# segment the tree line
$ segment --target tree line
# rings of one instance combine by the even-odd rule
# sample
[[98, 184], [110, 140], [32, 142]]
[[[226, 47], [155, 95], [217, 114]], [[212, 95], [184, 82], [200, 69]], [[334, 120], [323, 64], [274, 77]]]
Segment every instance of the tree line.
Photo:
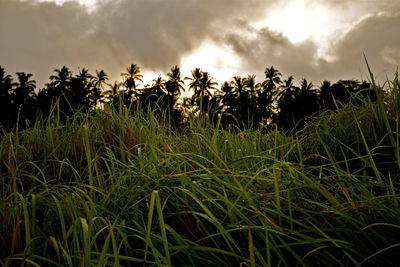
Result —
[[[169, 119], [174, 125], [179, 126], [190, 116], [203, 116], [226, 127], [233, 126], [240, 128], [255, 128], [265, 125], [274, 124], [285, 130], [289, 130], [296, 126], [300, 127], [312, 115], [322, 110], [334, 109], [341, 105], [351, 102], [357, 105], [363, 105], [362, 99], [367, 97], [373, 101], [377, 98], [368, 81], [340, 80], [334, 83], [325, 80], [319, 87], [303, 78], [297, 86], [292, 75], [284, 79], [281, 73], [272, 66], [265, 69], [263, 81], [257, 83], [254, 74], [246, 77], [237, 76], [219, 85], [209, 73], [198, 68], [192, 69], [190, 77], [182, 77], [179, 66], [172, 67], [165, 80], [161, 75], [148, 84], [140, 86], [143, 80], [139, 65], [131, 64], [121, 75], [123, 81], [110, 83], [108, 75], [102, 70], [92, 74], [84, 67], [75, 74], [66, 66], [55, 70], [49, 81], [43, 88], [36, 90], [36, 82], [30, 73], [16, 72], [16, 80], [0, 66], [0, 126], [6, 130], [32, 125], [35, 121], [49, 117], [53, 109], [57, 109], [60, 119], [64, 121], [78, 111], [83, 112], [126, 106], [134, 113], [140, 105], [141, 110], [151, 109], [158, 116]], [[181, 97], [185, 91], [191, 92], [190, 97]]]

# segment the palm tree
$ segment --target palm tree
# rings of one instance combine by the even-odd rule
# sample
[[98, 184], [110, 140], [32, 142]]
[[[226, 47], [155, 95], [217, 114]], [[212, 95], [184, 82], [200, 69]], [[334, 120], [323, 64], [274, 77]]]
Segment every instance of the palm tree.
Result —
[[239, 97], [240, 97], [245, 89], [246, 85], [246, 79], [239, 76], [235, 76], [233, 77], [232, 86], [234, 87], [236, 96]]
[[76, 76], [76, 78], [80, 79], [81, 80], [86, 82], [87, 83], [91, 81], [94, 77], [94, 76], [89, 73], [88, 69], [84, 68], [82, 68]]
[[13, 88], [14, 88], [17, 84], [13, 82], [13, 80], [11, 76], [6, 74], [5, 69], [0, 66], [0, 126], [4, 126], [5, 127], [10, 126], [11, 122], [12, 122], [11, 117], [12, 112], [10, 112], [12, 105], [13, 98], [12, 93]]
[[263, 88], [265, 89], [272, 90], [278, 87], [282, 83], [281, 78], [282, 74], [276, 69], [272, 66], [270, 68], [266, 68], [264, 74], [265, 72], [265, 80], [262, 84]]
[[257, 87], [257, 85], [255, 81], [256, 76], [254, 75], [248, 75], [246, 79], [245, 77], [245, 85], [249, 91], [251, 96], [255, 96], [256, 91]]
[[97, 103], [101, 98], [102, 92], [104, 92], [104, 85], [108, 85], [107, 82], [109, 80], [108, 76], [105, 72], [104, 70], [99, 70], [101, 71], [96, 70], [96, 76], [93, 77], [93, 85], [90, 91], [90, 95], [89, 95], [92, 105], [96, 105]]
[[108, 85], [109, 89], [103, 91], [102, 94], [100, 101], [102, 103], [110, 103], [107, 105], [113, 104], [118, 104], [119, 102], [118, 98], [119, 90], [122, 84], [115, 81], [113, 84], [105, 83]]
[[208, 72], [203, 72], [200, 68], [196, 68], [191, 72], [192, 76], [193, 77], [187, 77], [184, 79], [192, 81], [189, 84], [189, 89], [193, 90], [194, 92], [192, 98], [192, 102], [193, 104], [197, 102], [199, 103], [199, 107], [201, 112], [205, 110], [203, 109], [208, 105], [203, 105], [203, 100], [208, 101], [209, 97], [212, 95], [210, 90], [218, 89], [215, 87], [218, 83], [214, 82], [213, 80], [214, 78], [210, 76]]
[[275, 101], [279, 102], [278, 103], [278, 111], [281, 111], [280, 107], [285, 103], [289, 101], [289, 102], [296, 97], [299, 93], [300, 88], [296, 86], [294, 86], [294, 80], [293, 76], [289, 76], [286, 80], [283, 81], [281, 87], [280, 85], [281, 91], [279, 94], [277, 94]]
[[257, 122], [261, 122], [262, 120], [269, 121], [273, 119], [274, 115], [277, 111], [274, 105], [278, 95], [278, 88], [281, 86], [282, 82], [281, 78], [282, 74], [272, 66], [270, 68], [266, 68], [264, 74], [265, 72], [265, 80], [259, 85], [262, 89], [262, 91], [258, 93], [258, 99], [257, 99], [259, 111], [257, 114]]
[[234, 87], [228, 82], [224, 82], [220, 88], [221, 94], [219, 97], [220, 98], [223, 105], [223, 110], [224, 108], [226, 112], [233, 114], [235, 106], [236, 101], [235, 100], [235, 96]]
[[31, 80], [32, 74], [27, 74], [23, 72], [17, 72], [18, 82], [17, 86], [15, 89], [15, 101], [17, 106], [24, 105], [30, 97], [32, 97], [34, 93], [34, 91], [36, 87], [36, 82], [35, 80]]
[[107, 81], [109, 80], [108, 75], [103, 71], [105, 70], [99, 70], [101, 71], [96, 70], [96, 76], [94, 78], [94, 87], [99, 89], [101, 92], [104, 88], [103, 89], [104, 85], [107, 85]]
[[121, 85], [122, 84], [115, 81], [113, 84], [107, 84], [109, 88], [110, 89], [106, 89], [108, 90], [103, 91], [103, 98], [113, 98], [117, 96]]
[[201, 81], [203, 74], [202, 70], [199, 68], [195, 68], [191, 73], [192, 77], [185, 77], [185, 80], [189, 80], [189, 89], [193, 90], [194, 93], [193, 93], [196, 97], [200, 94], [201, 82]]
[[293, 76], [288, 77], [286, 80], [283, 81], [282, 88], [286, 89], [290, 89], [289, 90], [293, 87], [293, 83], [294, 79]]
[[[11, 75], [7, 75], [4, 69], [0, 65], [0, 101], [3, 100], [7, 99], [11, 97], [11, 91], [14, 86], [18, 84], [16, 83], [14, 83], [12, 78]], [[10, 99], [9, 99], [10, 101], [12, 100]]]
[[326, 108], [332, 108], [333, 100], [332, 102], [331, 89], [332, 85], [330, 81], [324, 80], [321, 85], [320, 88], [320, 103], [321, 107]]
[[301, 87], [300, 87], [302, 91], [307, 92], [312, 90], [314, 85], [310, 82], [308, 82], [304, 77], [301, 82]]
[[16, 85], [16, 83], [13, 83], [13, 80], [11, 76], [6, 74], [5, 69], [0, 66], [0, 97], [5, 97], [10, 94], [10, 89], [11, 91], [12, 87]]
[[238, 123], [240, 124], [236, 126], [248, 128], [251, 125], [259, 124], [254, 120], [254, 116], [257, 111], [257, 107], [256, 90], [255, 76], [248, 75], [248, 77], [244, 78], [237, 76], [233, 77], [232, 85], [235, 89], [235, 98], [234, 107], [232, 111]]
[[91, 96], [91, 92], [93, 89], [93, 84], [94, 76], [89, 73], [88, 69], [82, 68], [78, 73], [78, 74], [71, 78], [71, 81], [69, 85], [69, 89], [65, 91], [64, 98], [60, 100], [61, 106], [64, 112], [67, 112], [67, 114], [72, 114], [76, 109], [84, 108], [86, 112], [91, 108], [92, 104]]
[[36, 100], [35, 95], [36, 81], [31, 79], [32, 74], [28, 74], [23, 72], [17, 72], [18, 82], [15, 88], [13, 108], [14, 119], [22, 118], [27, 119], [32, 122], [34, 119], [36, 114], [35, 109], [36, 104], [35, 102]]
[[200, 111], [204, 112], [209, 110], [210, 108], [210, 100], [212, 96], [212, 94], [210, 90], [214, 90], [218, 89], [214, 86], [218, 85], [218, 83], [213, 81], [214, 78], [210, 76], [208, 72], [203, 72], [200, 81], [200, 103], [199, 108], [200, 106]]
[[211, 96], [212, 95], [210, 90], [214, 90], [218, 89], [214, 86], [218, 85], [218, 83], [213, 81], [214, 79], [214, 78], [210, 76], [208, 72], [203, 72], [200, 81], [200, 85], [201, 95], [202, 97], [206, 95], [209, 96]]
[[299, 106], [297, 111], [300, 115], [303, 118], [307, 120], [307, 117], [312, 115], [317, 112], [320, 108], [317, 92], [314, 88], [314, 85], [310, 82], [308, 82], [305, 78], [301, 81], [299, 101]]
[[180, 69], [179, 67], [175, 65], [175, 66], [171, 68], [171, 70], [167, 75], [169, 78], [166, 89], [169, 95], [174, 96], [179, 96], [184, 90], [183, 83], [184, 83], [182, 79], [181, 78], [181, 74]]
[[160, 74], [156, 79], [153, 79], [153, 83], [151, 87], [153, 92], [156, 94], [162, 94], [166, 87], [166, 82], [162, 77]]
[[51, 87], [53, 87], [58, 95], [61, 95], [67, 87], [68, 87], [72, 77], [72, 73], [69, 69], [68, 67], [64, 66], [60, 69], [56, 69], [53, 71], [57, 74], [55, 75], [51, 75], [50, 77], [51, 83]]
[[[73, 79], [72, 74], [68, 67], [64, 66], [59, 69], [54, 70], [55, 74], [50, 76], [51, 82], [45, 86], [47, 86], [46, 90], [42, 90], [39, 94], [39, 98], [38, 100], [40, 109], [46, 117], [49, 113], [53, 104], [54, 104], [58, 101], [58, 107], [61, 112], [66, 114], [71, 111], [70, 101], [67, 100], [74, 94], [72, 87], [76, 88], [77, 79], [74, 79], [75, 86], [72, 86]], [[63, 94], [65, 98], [60, 98]]]
[[257, 92], [259, 88], [259, 85], [255, 83], [257, 82], [255, 80], [256, 76], [254, 75], [248, 75], [245, 79], [245, 83], [247, 91], [246, 94], [246, 101], [245, 101], [247, 112], [245, 119], [248, 120], [247, 127], [251, 126], [256, 127], [259, 125], [259, 121], [257, 121], [257, 117], [256, 114], [258, 110], [257, 101]]
[[307, 117], [310, 116], [319, 110], [319, 106], [318, 97], [316, 92], [313, 88], [313, 84], [305, 79], [302, 80], [299, 87], [294, 86], [290, 76], [289, 79], [284, 82], [284, 87], [285, 89], [280, 96], [278, 103], [278, 108], [279, 112], [276, 117], [276, 121], [279, 126], [286, 130], [291, 130], [294, 126], [301, 127], [304, 125], [307, 120]]
[[220, 88], [221, 92], [223, 92], [225, 94], [232, 94], [234, 93], [233, 89], [235, 88], [231, 85], [232, 84], [228, 82], [224, 82], [221, 86], [221, 90]]
[[132, 95], [136, 93], [137, 85], [137, 81], [143, 82], [143, 76], [140, 72], [140, 68], [139, 66], [135, 64], [131, 64], [128, 68], [127, 66], [126, 73], [121, 74], [124, 79], [125, 79], [123, 83], [127, 89], [127, 94], [129, 98], [130, 101], [132, 97]]

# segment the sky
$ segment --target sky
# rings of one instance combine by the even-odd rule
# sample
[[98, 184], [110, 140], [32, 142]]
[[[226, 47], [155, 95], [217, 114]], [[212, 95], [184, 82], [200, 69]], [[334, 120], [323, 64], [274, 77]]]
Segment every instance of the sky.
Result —
[[138, 64], [146, 78], [145, 82], [149, 83], [160, 74], [165, 75], [174, 64], [180, 66], [184, 76], [189, 76], [191, 70], [197, 67], [209, 72], [220, 84], [236, 75], [256, 74], [258, 82], [263, 79], [265, 67], [275, 66], [286, 77], [293, 75], [298, 82], [304, 77], [318, 85], [322, 80], [357, 79], [368, 79], [364, 53], [374, 73], [381, 77], [392, 76], [400, 64], [400, 0], [161, 0], [0, 0], [0, 65], [10, 74], [20, 71], [32, 72], [39, 85], [46, 83], [54, 69], [65, 65], [76, 71], [85, 66], [92, 73], [101, 69], [105, 70], [112, 80], [121, 80], [120, 74], [132, 63]]

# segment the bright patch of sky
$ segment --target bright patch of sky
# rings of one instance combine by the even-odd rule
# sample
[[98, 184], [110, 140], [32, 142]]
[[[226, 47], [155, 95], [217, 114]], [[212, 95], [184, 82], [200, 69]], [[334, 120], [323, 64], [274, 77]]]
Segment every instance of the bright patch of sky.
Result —
[[[254, 66], [261, 69], [261, 64], [279, 64], [282, 69], [287, 69], [295, 75], [315, 74], [319, 78], [320, 73], [325, 73], [316, 68], [316, 62], [303, 61], [309, 65], [287, 63], [291, 61], [304, 60], [303, 57], [287, 59], [286, 54], [275, 56], [275, 62], [270, 63], [270, 57], [260, 58], [253, 53], [263, 54], [259, 49], [263, 49], [263, 42], [270, 42], [278, 47], [274, 51], [280, 51], [280, 47], [294, 51], [304, 46], [303, 52], [312, 51], [311, 59], [325, 58], [330, 64], [342, 65], [347, 68], [356, 64], [351, 61], [357, 56], [361, 58], [364, 51], [370, 55], [379, 54], [379, 62], [392, 65], [398, 62], [400, 53], [395, 39], [389, 48], [385, 43], [383, 48], [379, 38], [364, 36], [363, 28], [357, 28], [360, 21], [370, 18], [378, 18], [377, 12], [385, 10], [390, 13], [397, 10], [400, 6], [396, 0], [356, 0], [352, 1], [342, 0], [278, 0], [261, 6], [265, 9], [263, 18], [256, 16], [257, 20], [251, 16], [251, 12], [244, 12], [241, 18], [248, 27], [249, 23], [253, 28], [238, 27], [237, 39], [242, 40], [251, 39], [251, 44], [255, 49], [241, 52], [234, 47], [221, 40], [209, 41], [207, 32], [201, 36], [179, 35], [180, 30], [190, 29], [191, 16], [196, 16], [196, 12], [189, 16], [184, 12], [176, 12], [176, 18], [170, 23], [163, 24], [151, 23], [156, 31], [159, 26], [162, 31], [173, 35], [177, 40], [196, 39], [197, 49], [189, 46], [182, 50], [182, 54], [172, 55], [172, 62], [178, 62], [182, 72], [182, 77], [190, 76], [190, 71], [198, 67], [204, 71], [208, 71], [220, 83], [229, 80], [235, 75], [247, 75], [241, 71], [252, 70]], [[132, 23], [141, 24], [146, 14], [136, 13], [142, 10], [153, 10], [155, 0], [120, 0], [121, 5], [116, 5], [116, 10], [127, 7], [130, 12], [123, 13], [122, 20], [109, 21], [112, 30], [108, 33], [112, 38], [97, 36], [96, 43], [91, 45], [111, 58], [121, 58], [133, 51], [138, 55], [146, 54], [152, 46], [147, 47], [145, 43], [159, 43], [159, 49], [168, 55], [169, 48], [168, 44], [164, 43], [160, 34], [147, 34], [138, 43], [136, 38], [143, 32], [132, 32], [132, 38], [125, 38], [118, 29], [118, 23]], [[61, 6], [67, 2], [77, 2], [90, 13], [106, 14], [107, 10], [103, 9], [102, 1], [112, 4], [114, 0], [29, 0], [41, 2], [54, 2]], [[144, 60], [139, 57], [132, 62], [140, 66], [145, 79], [144, 84], [151, 84], [153, 79], [158, 76], [158, 71], [151, 71], [165, 68], [165, 64], [152, 63], [147, 66], [143, 64]], [[193, 9], [203, 1], [167, 0], [159, 0], [160, 3], [164, 1], [170, 3], [166, 7], [189, 8], [188, 12]], [[78, 50], [82, 47], [79, 42], [71, 42], [64, 46], [72, 52], [65, 57], [73, 62], [77, 60]], [[236, 25], [234, 23], [210, 29], [210, 36], [222, 36], [230, 30], [235, 30]], [[294, 45], [288, 45], [286, 40], [279, 40], [275, 45], [273, 35], [269, 40], [264, 33], [269, 31], [253, 31], [267, 28], [285, 36]], [[115, 52], [97, 45], [105, 42], [110, 39], [122, 44], [122, 49]], [[222, 4], [219, 8], [223, 9], [225, 5], [239, 5], [240, 1], [219, 0]], [[399, 13], [393, 13], [392, 17], [380, 17], [383, 26], [386, 20], [396, 21]], [[156, 19], [165, 17], [165, 10], [161, 9], [151, 15]], [[353, 44], [352, 38], [357, 40], [357, 36], [369, 41], [359, 41]], [[202, 28], [202, 23], [194, 23], [193, 28]], [[384, 33], [387, 27], [377, 31], [378, 34]], [[213, 16], [206, 17], [205, 22], [212, 20]], [[142, 19], [142, 20], [130, 19], [131, 12], [133, 17]], [[123, 70], [111, 70], [111, 72], [118, 73]], [[114, 64], [113, 69], [122, 64]], [[186, 40], [186, 43], [190, 43], [195, 40]], [[165, 78], [167, 71], [161, 73]], [[37, 51], [44, 53], [38, 46]], [[11, 66], [15, 60], [9, 60]], [[148, 26], [143, 22], [143, 29]], [[270, 2], [265, 0], [257, 0], [261, 2]], [[74, 51], [76, 43], [80, 44]], [[160, 62], [164, 60], [161, 53]], [[315, 46], [318, 50], [315, 57]], [[97, 16], [92, 20], [96, 23]], [[194, 22], [200, 21], [195, 18]], [[174, 27], [176, 31], [170, 29]]]
[[[240, 64], [240, 59], [227, 47], [218, 46], [209, 41], [206, 41], [197, 49], [182, 59], [179, 65], [181, 70], [181, 78], [191, 77], [191, 71], [198, 68], [210, 73], [215, 79], [214, 81], [220, 83], [231, 80], [233, 76], [238, 75]], [[144, 78], [142, 85], [149, 84], [149, 85], [153, 84], [155, 79], [160, 75], [165, 79], [167, 79], [166, 73], [157, 74], [156, 72], [148, 71], [142, 71]]]
[[294, 43], [300, 43], [309, 40], [315, 41], [319, 48], [319, 56], [324, 57], [328, 59], [328, 52], [335, 40], [348, 31], [354, 23], [354, 19], [348, 15], [353, 13], [348, 10], [347, 11], [319, 2], [313, 3], [302, 0], [296, 0], [288, 2], [283, 2], [271, 11], [267, 12], [266, 18], [253, 24], [255, 28], [260, 29], [267, 26], [270, 29], [281, 33]]
[[99, 0], [38, 0], [36, 1], [43, 2], [54, 2], [59, 5], [61, 5], [65, 3], [65, 2], [69, 2], [73, 1], [78, 2], [82, 5], [86, 7], [89, 11], [92, 11], [95, 7], [95, 6], [98, 1]]
[[297, 1], [293, 1], [288, 4], [280, 6], [269, 13], [265, 19], [254, 24], [255, 28], [267, 27], [273, 30], [278, 31], [287, 37], [293, 42], [296, 43], [304, 41], [310, 38], [315, 39], [320, 39], [329, 34], [328, 32], [332, 31], [332, 22], [331, 24], [332, 15], [322, 6], [316, 4], [310, 7], [307, 7], [304, 1], [299, 0]]
[[[343, 10], [335, 10], [322, 2], [316, 2], [312, 3], [305, 0], [295, 0], [291, 1], [283, 1], [279, 4], [276, 4], [275, 8], [266, 12], [265, 19], [251, 23], [257, 30], [267, 26], [270, 29], [281, 33], [294, 43], [300, 43], [307, 40], [312, 40], [317, 44], [319, 56], [329, 60], [329, 50], [338, 34], [344, 32], [346, 28], [350, 28], [349, 18], [343, 12]], [[237, 74], [240, 63], [238, 58], [234, 54], [225, 47], [221, 48], [209, 42], [203, 42], [197, 49], [190, 54], [183, 57], [180, 63], [181, 70], [189, 75], [191, 70], [198, 67], [213, 74], [220, 81], [229, 80], [233, 75]], [[55, 2], [60, 5], [68, 1], [76, 1], [87, 7], [88, 11], [94, 10], [99, 0], [36, 0], [39, 1]]]
[[233, 76], [237, 74], [240, 61], [236, 55], [228, 48], [215, 45], [211, 42], [204, 42], [199, 48], [194, 51], [189, 55], [183, 58], [180, 64], [182, 72], [185, 76], [190, 76], [191, 72], [189, 72], [195, 68], [199, 68], [210, 73], [213, 77], [218, 77], [218, 81], [221, 82], [230, 80]]

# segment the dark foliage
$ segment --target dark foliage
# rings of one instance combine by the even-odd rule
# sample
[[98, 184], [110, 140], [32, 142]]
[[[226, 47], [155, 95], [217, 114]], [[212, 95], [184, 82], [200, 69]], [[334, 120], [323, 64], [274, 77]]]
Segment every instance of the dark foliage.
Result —
[[311, 115], [327, 109], [335, 109], [349, 103], [361, 106], [367, 100], [376, 101], [377, 97], [369, 83], [350, 80], [342, 80], [332, 84], [325, 80], [318, 89], [304, 78], [299, 85], [295, 85], [293, 76], [283, 80], [281, 73], [273, 67], [266, 68], [264, 81], [257, 83], [254, 74], [246, 77], [235, 76], [232, 81], [224, 83], [219, 87], [210, 74], [198, 68], [193, 70], [190, 77], [186, 77], [188, 89], [192, 92], [190, 98], [183, 99], [182, 94], [185, 90], [179, 66], [172, 67], [165, 80], [160, 76], [153, 80], [153, 84], [140, 87], [143, 77], [137, 64], [131, 64], [121, 76], [123, 80], [119, 83], [109, 84], [107, 74], [103, 71], [97, 71], [95, 76], [83, 67], [75, 76], [66, 65], [56, 70], [45, 87], [37, 91], [36, 83], [32, 78], [32, 74], [17, 72], [17, 82], [0, 67], [0, 125], [8, 131], [17, 127], [27, 127], [40, 118], [48, 118], [52, 113], [52, 109], [57, 110], [57, 115], [61, 122], [65, 121], [77, 111], [87, 113], [95, 109], [110, 108], [119, 109], [123, 104], [135, 113], [139, 106], [143, 111], [152, 110], [158, 119], [166, 119], [176, 126], [183, 125], [186, 116], [201, 116], [208, 119], [215, 124], [219, 122], [224, 127], [233, 126], [238, 129], [256, 128], [273, 123], [285, 131], [303, 127]]

